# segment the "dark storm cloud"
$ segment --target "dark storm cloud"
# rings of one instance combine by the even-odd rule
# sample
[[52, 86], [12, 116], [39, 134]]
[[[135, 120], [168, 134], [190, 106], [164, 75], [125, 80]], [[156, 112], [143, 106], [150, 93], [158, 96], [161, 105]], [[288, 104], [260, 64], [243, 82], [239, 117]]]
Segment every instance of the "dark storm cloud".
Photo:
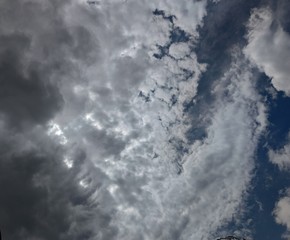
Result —
[[[37, 187], [35, 180], [43, 182], [47, 181], [45, 178], [53, 179], [51, 174], [53, 171], [50, 161], [54, 159], [49, 159], [39, 156], [36, 153], [30, 152], [28, 153], [23, 153], [9, 157], [5, 157], [1, 156], [1, 179], [0, 184], [1, 190], [0, 209], [0, 219], [2, 231], [5, 239], [26, 239], [34, 237], [39, 237], [42, 239], [59, 239], [60, 235], [66, 233], [70, 227], [69, 216], [68, 212], [69, 208], [67, 202], [69, 198], [64, 194], [60, 194], [59, 190], [57, 186], [66, 180], [61, 179], [61, 182], [57, 181], [53, 183], [48, 181], [46, 187]], [[67, 193], [72, 193], [71, 184], [69, 180], [66, 184]], [[51, 195], [50, 191], [54, 194], [58, 195], [58, 198]], [[46, 173], [40, 172], [45, 168]]]
[[1, 74], [0, 109], [2, 117], [4, 116], [11, 127], [22, 127], [37, 124], [44, 124], [54, 116], [56, 112], [60, 110], [63, 105], [63, 100], [58, 87], [63, 77], [72, 77], [76, 71], [71, 61], [74, 59], [82, 60], [84, 64], [90, 64], [91, 61], [96, 59], [97, 55], [91, 51], [94, 44], [91, 39], [91, 35], [85, 27], [81, 26], [77, 26], [71, 27], [66, 25], [62, 18], [63, 7], [71, 2], [67, 1], [38, 2], [30, 1], [1, 1], [0, 19], [1, 23], [0, 32], [0, 62]]
[[[101, 239], [112, 239], [115, 233], [114, 229], [108, 227], [111, 221], [110, 215], [104, 212], [90, 198], [92, 194], [91, 188], [85, 189], [78, 183], [83, 179], [88, 180], [93, 188], [100, 188], [101, 178], [105, 180], [105, 174], [95, 169], [93, 174], [84, 162], [85, 154], [74, 153], [75, 167], [69, 171], [63, 162], [64, 152], [61, 146], [56, 146], [46, 134], [46, 125], [64, 106], [65, 102], [59, 87], [64, 76], [72, 77], [76, 71], [71, 61], [76, 59], [87, 65], [97, 58], [97, 54], [91, 54], [92, 44], [90, 32], [83, 26], [70, 27], [63, 22], [61, 10], [70, 1], [53, 1], [47, 2], [25, 1], [0, 1], [0, 123], [0, 146], [0, 226], [4, 240], [21, 239], [91, 239], [99, 233]], [[100, 230], [96, 233], [95, 228]]]
[[[4, 238], [5, 239], [89, 239], [96, 235], [92, 227], [98, 228], [106, 239], [114, 234], [114, 228], [108, 229], [110, 223], [111, 217], [102, 211], [101, 207], [94, 203], [90, 198], [91, 191], [83, 191], [78, 183], [80, 176], [76, 178], [77, 173], [84, 170], [82, 161], [78, 163], [72, 171], [68, 172], [61, 160], [61, 153], [53, 143], [47, 143], [51, 149], [37, 149], [25, 151], [20, 151], [11, 146], [23, 143], [17, 139], [10, 138], [1, 140], [0, 183], [1, 192], [0, 203], [0, 224]], [[93, 178], [99, 189], [101, 181], [105, 179], [105, 175], [99, 170], [94, 171], [94, 177], [87, 168], [83, 173], [88, 179]], [[76, 156], [80, 157], [78, 153]]]
[[30, 63], [26, 72], [24, 72], [21, 60], [23, 59], [24, 53], [31, 46], [28, 38], [22, 35], [13, 34], [15, 35], [4, 36], [0, 37], [0, 82], [1, 86], [0, 93], [0, 113], [5, 119], [9, 127], [16, 128], [28, 127], [29, 125], [42, 124], [49, 120], [53, 116], [56, 111], [60, 109], [62, 102], [61, 96], [57, 88], [51, 85], [46, 75], [42, 73], [40, 63]]

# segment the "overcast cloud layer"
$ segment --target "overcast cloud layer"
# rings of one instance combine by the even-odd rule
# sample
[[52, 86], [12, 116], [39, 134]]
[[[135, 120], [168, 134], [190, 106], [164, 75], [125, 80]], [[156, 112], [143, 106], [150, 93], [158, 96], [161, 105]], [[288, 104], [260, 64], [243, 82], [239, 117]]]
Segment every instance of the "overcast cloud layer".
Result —
[[[261, 71], [271, 77], [274, 88], [290, 95], [289, 80], [289, 57], [286, 51], [290, 47], [289, 35], [282, 21], [283, 17], [265, 0], [261, 6], [255, 1], [250, 5], [238, 0], [205, 1], [171, 0], [160, 1], [106, 0], [90, 4], [82, 0], [68, 1], [5, 0], [0, 2], [0, 172], [0, 227], [5, 240], [20, 239], [50, 240], [87, 239], [150, 240], [154, 239], [167, 240], [210, 239], [218, 236], [221, 230], [234, 220], [238, 222], [246, 212], [246, 203], [257, 160], [256, 152], [260, 137], [267, 131], [267, 105], [257, 88], [257, 82]], [[289, 195], [285, 195], [278, 201], [273, 213], [276, 223], [289, 227]], [[282, 169], [289, 168], [289, 144], [281, 150], [269, 149], [269, 159]], [[238, 10], [237, 5], [247, 8], [235, 21], [229, 22], [230, 13]], [[236, 31], [237, 36], [227, 33], [220, 35], [218, 31], [228, 24]], [[252, 237], [247, 228], [237, 229], [236, 234]]]

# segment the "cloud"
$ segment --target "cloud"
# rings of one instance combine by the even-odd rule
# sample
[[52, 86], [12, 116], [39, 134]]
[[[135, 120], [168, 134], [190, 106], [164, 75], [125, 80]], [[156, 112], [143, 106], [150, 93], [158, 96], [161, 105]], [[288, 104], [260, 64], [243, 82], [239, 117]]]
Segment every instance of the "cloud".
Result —
[[[286, 232], [282, 236], [286, 239], [290, 239], [290, 189], [287, 189], [286, 192], [285, 196], [280, 198], [276, 203], [273, 213], [276, 223], [280, 224], [286, 227]], [[269, 159], [272, 163], [277, 165], [281, 171], [289, 171], [290, 163], [290, 146], [289, 142], [287, 143], [286, 143], [284, 147], [278, 150], [269, 149], [268, 153]]]
[[62, 98], [57, 87], [52, 85], [47, 77], [40, 68], [40, 65], [36, 63], [29, 65], [26, 75], [22, 73], [23, 69], [20, 60], [30, 46], [29, 38], [24, 35], [18, 34], [11, 34], [11, 35], [0, 37], [1, 46], [0, 55], [1, 86], [0, 97], [1, 101], [0, 105], [1, 117], [6, 118], [6, 122], [13, 128], [22, 128], [34, 125], [46, 123], [61, 107], [62, 103]]
[[[192, 35], [205, 13], [205, 2], [193, 2], [186, 6], [191, 10], [186, 14], [184, 6], [169, 1], [163, 4], [126, 3], [119, 1], [107, 1], [95, 6], [88, 6], [86, 2], [54, 1], [49, 3], [41, 1], [21, 1], [11, 2], [1, 2], [1, 23], [1, 82], [4, 88], [0, 91], [1, 129], [2, 133], [1, 166], [2, 190], [0, 223], [5, 239], [25, 238], [34, 239], [128, 239], [128, 228], [121, 223], [124, 214], [130, 216], [135, 213], [134, 203], [141, 209], [147, 198], [150, 206], [151, 198], [142, 189], [148, 182], [146, 174], [157, 166], [146, 167], [155, 155], [153, 148], [160, 139], [175, 157], [174, 147], [167, 143], [169, 133], [164, 130], [159, 140], [152, 131], [161, 125], [157, 116], [161, 115], [167, 125], [175, 123], [181, 110], [174, 106], [175, 115], [165, 114], [175, 100], [169, 89], [175, 88], [176, 97], [184, 98], [190, 94], [190, 85], [194, 93], [199, 75], [205, 67], [197, 64], [194, 54], [181, 60], [188, 61], [192, 59], [196, 71], [187, 83], [165, 83], [166, 78], [161, 79], [155, 78], [167, 71], [161, 70], [167, 66], [166, 62], [159, 63], [153, 57], [157, 44], [168, 43], [171, 29], [165, 19], [154, 19], [152, 12], [157, 8], [161, 8], [168, 12], [173, 12], [178, 18], [175, 24], [180, 27], [185, 26]], [[149, 108], [138, 96], [141, 90], [151, 91], [150, 83], [157, 91]], [[173, 77], [173, 66], [180, 75], [184, 72], [179, 69], [176, 62], [170, 62], [167, 67], [172, 71], [167, 77]], [[165, 149], [160, 148], [157, 155], [164, 154]], [[191, 22], [190, 26], [182, 21], [183, 18]], [[176, 171], [173, 163], [168, 160], [169, 165]], [[144, 196], [143, 202], [138, 203], [140, 196]], [[129, 13], [136, 13], [128, 20]], [[143, 118], [143, 110], [147, 111]], [[155, 124], [150, 122], [154, 118]]]
[[[23, 133], [11, 134], [11, 130], [5, 129], [2, 121], [1, 126], [1, 147], [0, 151], [1, 179], [0, 183], [1, 187], [0, 210], [1, 214], [0, 219], [2, 235], [6, 239], [81, 239], [79, 238], [92, 239], [96, 234], [94, 227], [99, 227], [99, 231], [108, 238], [112, 238], [113, 232], [105, 231], [110, 224], [110, 215], [106, 214], [101, 208], [90, 199], [91, 193], [85, 190], [78, 184], [79, 180], [83, 178], [82, 172], [88, 177], [92, 177], [84, 165], [85, 156], [79, 151], [75, 151], [74, 156], [78, 158], [78, 162], [75, 162], [74, 168], [69, 171], [62, 161], [63, 156], [63, 152], [58, 145], [45, 136], [43, 129], [37, 128], [24, 134]], [[94, 169], [94, 177], [99, 184], [104, 175], [100, 170]]]
[[[223, 78], [218, 81], [212, 91], [217, 100], [207, 111], [212, 123], [207, 127], [208, 137], [202, 141], [198, 141], [192, 146], [187, 143], [182, 125], [178, 121], [184, 121], [178, 107], [179, 102], [171, 106], [168, 96], [169, 90], [155, 87], [155, 91], [148, 103], [141, 97], [133, 97], [131, 108], [128, 112], [135, 117], [129, 122], [122, 122], [122, 117], [113, 117], [121, 121], [116, 125], [107, 125], [94, 113], [82, 119], [69, 130], [63, 130], [69, 140], [73, 142], [86, 152], [87, 159], [91, 161], [106, 174], [107, 178], [102, 181], [102, 186], [108, 190], [115, 204], [111, 205], [104, 203], [103, 208], [116, 212], [113, 221], [118, 231], [118, 239], [128, 238], [161, 239], [182, 239], [207, 237], [236, 214], [246, 195], [247, 187], [251, 179], [254, 166], [254, 154], [259, 135], [265, 127], [265, 109], [258, 95], [255, 91], [254, 82], [255, 77], [251, 72], [251, 66], [245, 61], [240, 61], [241, 55], [234, 60], [232, 65]], [[103, 148], [113, 143], [113, 139], [127, 141], [125, 145], [114, 153], [112, 151], [101, 154]], [[95, 132], [97, 134], [104, 132], [114, 138], [106, 143], [101, 143], [106, 135], [92, 139], [88, 136]], [[178, 176], [174, 165], [177, 158], [183, 166], [184, 171]], [[162, 61], [169, 65], [170, 58], [165, 57]], [[142, 91], [144, 95], [151, 92], [143, 87]], [[138, 134], [133, 134], [135, 129], [139, 129]], [[158, 86], [156, 83], [148, 86]], [[95, 194], [100, 198], [102, 194]], [[129, 120], [131, 115], [126, 115]]]
[[290, 37], [288, 33], [284, 31], [280, 23], [276, 21], [274, 14], [270, 9], [266, 8], [259, 9], [255, 9], [252, 13], [248, 25], [248, 35], [247, 33], [248, 44], [245, 50], [245, 54], [263, 71], [270, 77], [272, 78], [272, 83], [275, 88], [280, 91], [284, 91], [288, 95], [290, 94], [289, 83], [289, 69], [290, 59], [287, 53], [290, 48]]
[[277, 164], [280, 170], [289, 170], [290, 164], [290, 144], [288, 143], [281, 149], [275, 151], [271, 149], [269, 151], [268, 156], [269, 154], [269, 159], [272, 163]]
[[287, 232], [282, 236], [286, 239], [289, 239], [290, 237], [290, 197], [289, 188], [286, 192], [286, 196], [283, 197], [279, 199], [279, 200], [276, 204], [273, 214], [277, 223], [282, 225], [286, 227], [287, 228]]
[[[184, 168], [186, 173], [187, 169], [191, 170], [192, 178], [189, 182], [193, 183], [197, 188], [196, 192], [202, 194], [206, 208], [201, 207], [197, 202], [196, 209], [203, 209], [202, 211], [207, 217], [202, 218], [211, 226], [217, 227], [224, 224], [233, 217], [239, 219], [238, 213], [243, 213], [243, 201], [247, 195], [247, 190], [254, 166], [254, 156], [255, 150], [259, 136], [265, 127], [265, 108], [254, 89], [253, 82], [250, 82], [256, 77], [252, 73], [251, 67], [241, 60], [243, 58], [240, 54], [237, 58], [234, 58], [231, 68], [225, 72], [225, 76], [218, 81], [213, 89], [216, 99], [216, 101], [212, 108], [211, 125], [207, 128], [208, 136], [202, 145], [194, 149]], [[200, 232], [206, 232], [206, 226], [200, 225], [205, 228]], [[192, 162], [195, 167], [189, 167]], [[215, 199], [215, 201], [210, 203], [210, 199]], [[239, 69], [243, 69], [242, 73]], [[243, 119], [242, 123], [239, 119]]]
[[[2, 190], [0, 222], [6, 239], [26, 238], [36, 239], [200, 239], [209, 237], [220, 227], [241, 211], [254, 166], [254, 152], [259, 137], [265, 126], [265, 109], [255, 89], [251, 67], [241, 54], [233, 57], [233, 61], [229, 68], [224, 68], [224, 75], [208, 90], [217, 100], [205, 106], [200, 102], [191, 102], [196, 94], [204, 94], [197, 91], [201, 75], [210, 67], [200, 63], [192, 49], [198, 37], [197, 26], [202, 26], [206, 11], [207, 1], [127, 1], [109, 0], [90, 6], [84, 1], [21, 1], [0, 3], [1, 29], [1, 39], [6, 46], [0, 56], [3, 66], [5, 91], [0, 91], [0, 102], [5, 100], [7, 104], [0, 104], [1, 115], [1, 178]], [[186, 111], [185, 104], [192, 105], [207, 136], [193, 142], [188, 136], [193, 126], [193, 116]], [[187, 41], [181, 41], [180, 32], [186, 33]], [[164, 15], [153, 15], [156, 9], [164, 11]], [[176, 16], [172, 22], [164, 16]], [[159, 59], [155, 54], [164, 49]], [[178, 33], [179, 38], [178, 42], [173, 36]]]

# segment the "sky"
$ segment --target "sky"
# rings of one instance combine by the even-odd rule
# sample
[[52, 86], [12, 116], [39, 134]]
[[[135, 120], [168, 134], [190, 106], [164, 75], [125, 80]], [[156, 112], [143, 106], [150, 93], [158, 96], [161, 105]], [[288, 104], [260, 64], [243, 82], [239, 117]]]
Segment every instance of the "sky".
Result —
[[3, 240], [212, 240], [230, 235], [252, 240], [290, 240], [290, 111], [290, 2], [286, 0], [108, 0], [87, 1], [83, 0], [0, 0], [0, 227]]

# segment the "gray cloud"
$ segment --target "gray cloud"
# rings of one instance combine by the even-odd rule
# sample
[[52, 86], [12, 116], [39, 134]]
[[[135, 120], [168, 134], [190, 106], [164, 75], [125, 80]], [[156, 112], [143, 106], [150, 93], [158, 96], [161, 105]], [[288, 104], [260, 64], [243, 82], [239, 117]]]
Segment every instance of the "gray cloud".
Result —
[[[83, 191], [82, 187], [78, 184], [78, 179], [82, 178], [81, 171], [89, 178], [93, 176], [95, 180], [100, 183], [104, 176], [101, 171], [95, 169], [94, 173], [90, 173], [89, 169], [85, 170], [84, 162], [75, 163], [75, 168], [71, 171], [68, 170], [62, 161], [62, 151], [59, 147], [46, 137], [41, 135], [38, 129], [29, 134], [18, 134], [11, 137], [9, 131], [1, 129], [1, 149], [0, 153], [1, 157], [1, 171], [0, 184], [2, 191], [0, 199], [0, 221], [3, 237], [6, 239], [81, 239], [79, 238], [92, 239], [96, 234], [92, 225], [99, 227], [104, 239], [115, 233], [106, 231], [110, 223], [110, 215], [105, 213], [99, 205], [90, 199], [91, 192], [87, 191]], [[75, 156], [80, 160], [80, 155], [76, 152]]]
[[[2, 115], [1, 124], [2, 137], [0, 186], [4, 189], [0, 201], [0, 225], [3, 229], [5, 239], [128, 239], [198, 239], [207, 238], [236, 214], [242, 211], [243, 197], [251, 178], [254, 165], [254, 150], [265, 123], [264, 107], [254, 89], [252, 68], [236, 48], [231, 52], [233, 61], [215, 83], [208, 86], [216, 101], [210, 105], [191, 102], [198, 92], [201, 76], [207, 69], [207, 64], [200, 64], [191, 46], [198, 41], [198, 26], [202, 26], [206, 11], [207, 1], [166, 1], [162, 2], [132, 1], [102, 1], [95, 5], [89, 5], [84, 1], [46, 1], [0, 2], [1, 30], [4, 48], [1, 52], [0, 70], [4, 73], [2, 82], [5, 90], [0, 90], [0, 110]], [[188, 46], [181, 42], [171, 44], [172, 24], [161, 16], [151, 14], [156, 9], [161, 9], [168, 15], [175, 15], [174, 26], [185, 31], [189, 38]], [[185, 111], [185, 104], [192, 104], [198, 120], [205, 122], [203, 131], [207, 133], [202, 140], [191, 141], [188, 137], [191, 129], [195, 127], [190, 113]], [[169, 46], [169, 54], [158, 60], [154, 57], [159, 45]]]
[[[70, 151], [70, 157], [78, 158], [74, 163], [74, 169], [69, 170], [63, 161], [65, 149], [47, 135], [47, 123], [63, 108], [65, 103], [60, 87], [65, 77], [70, 78], [76, 75], [75, 61], [80, 61], [84, 64], [89, 65], [98, 58], [98, 54], [92, 54], [91, 49], [96, 47], [97, 43], [91, 41], [91, 33], [82, 26], [70, 27], [63, 22], [62, 12], [68, 1], [39, 2], [33, 1], [1, 1], [0, 65], [1, 77], [0, 103], [1, 119], [1, 148], [0, 152], [1, 178], [0, 183], [2, 191], [0, 199], [0, 225], [4, 239], [94, 239], [99, 234], [98, 239], [112, 239], [115, 233], [114, 227], [110, 227], [112, 214], [103, 211], [102, 206], [92, 199], [92, 191], [86, 190], [79, 184], [86, 176], [86, 182], [94, 178], [93, 188], [100, 191], [102, 179], [107, 176], [95, 167], [93, 173], [85, 160], [85, 155], [82, 150]], [[104, 192], [103, 201], [109, 202], [110, 198]]]
[[0, 43], [2, 47], [0, 54], [1, 87], [0, 94], [1, 103], [0, 104], [0, 108], [2, 115], [6, 120], [10, 127], [15, 128], [21, 128], [37, 124], [43, 124], [51, 118], [61, 108], [62, 102], [62, 98], [57, 88], [51, 84], [43, 72], [39, 63], [31, 63], [25, 73], [23, 73], [23, 67], [21, 61], [25, 52], [30, 46], [29, 39], [23, 35], [17, 34], [6, 36], [2, 36]]

